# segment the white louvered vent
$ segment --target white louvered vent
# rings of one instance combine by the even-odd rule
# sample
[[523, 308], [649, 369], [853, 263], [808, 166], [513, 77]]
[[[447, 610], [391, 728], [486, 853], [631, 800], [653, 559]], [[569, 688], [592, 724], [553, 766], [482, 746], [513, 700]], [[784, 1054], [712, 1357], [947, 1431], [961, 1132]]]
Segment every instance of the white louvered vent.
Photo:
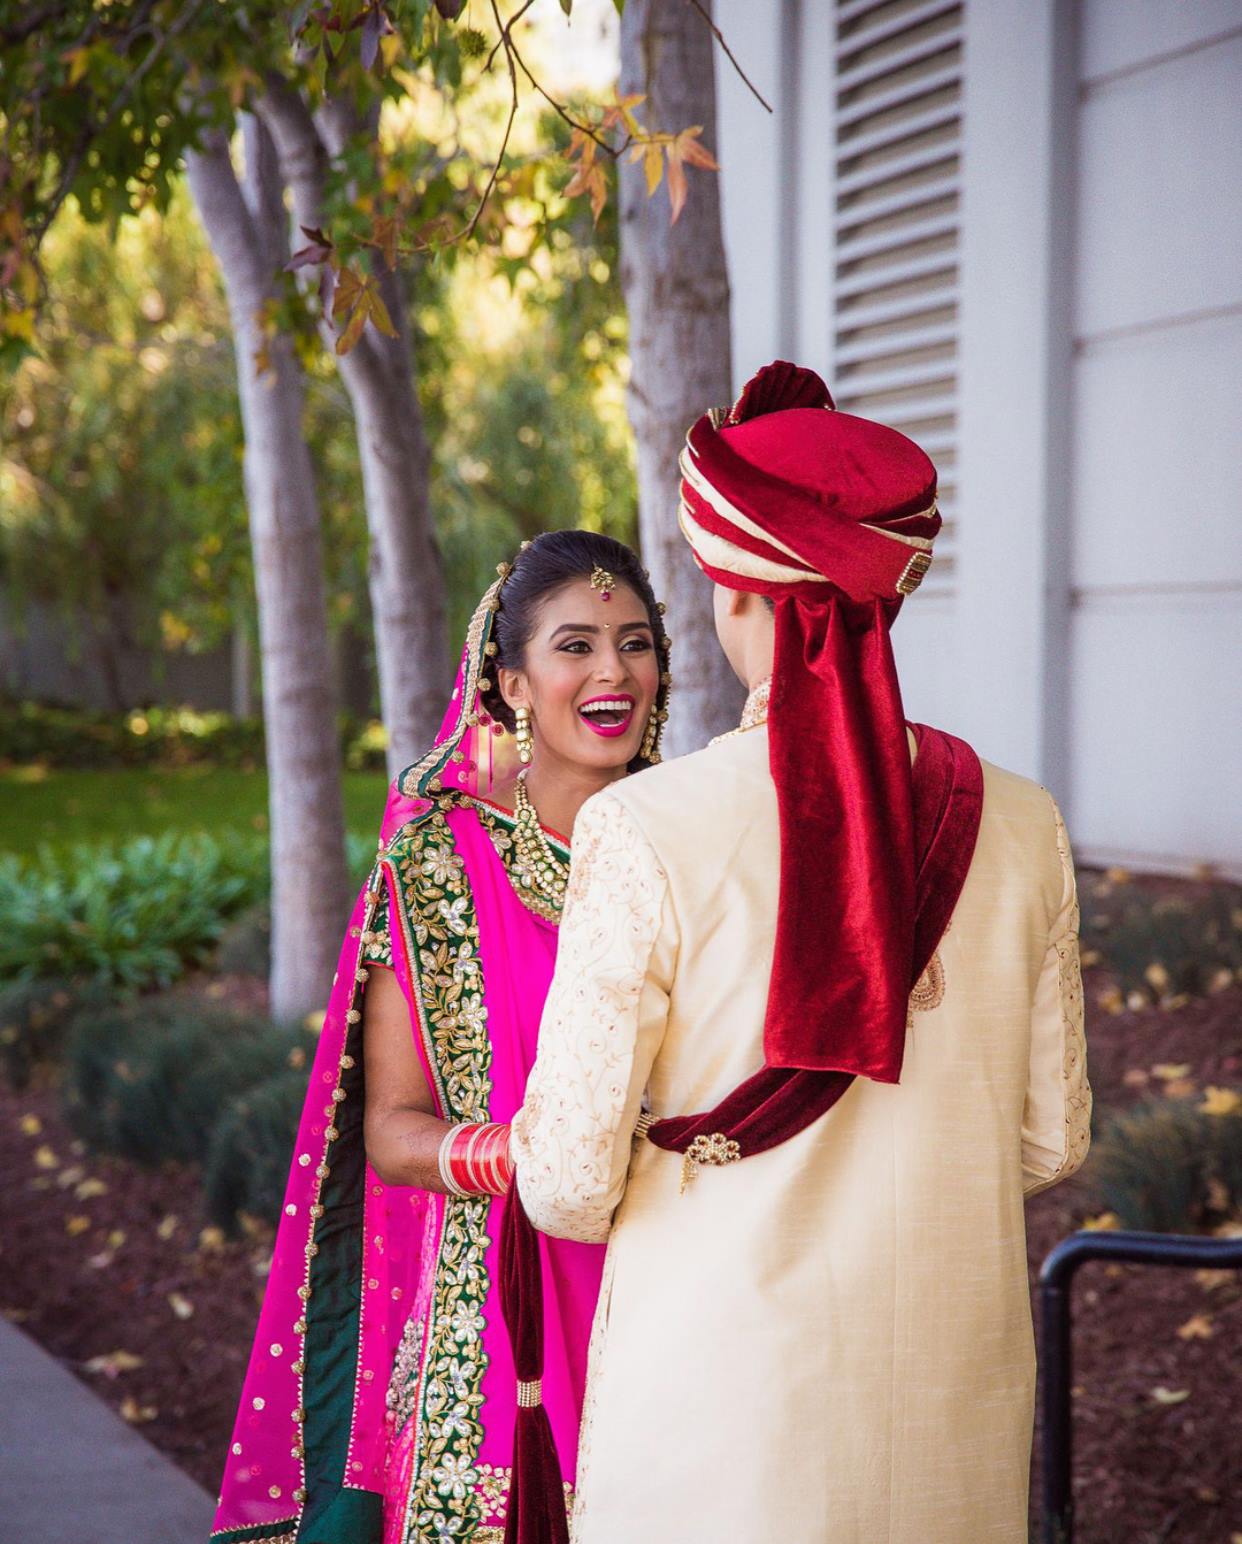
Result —
[[890, 424], [917, 439], [937, 464], [944, 525], [924, 591], [945, 591], [953, 585], [956, 491], [958, 279], [963, 0], [836, 0], [835, 156], [834, 394], [839, 408]]

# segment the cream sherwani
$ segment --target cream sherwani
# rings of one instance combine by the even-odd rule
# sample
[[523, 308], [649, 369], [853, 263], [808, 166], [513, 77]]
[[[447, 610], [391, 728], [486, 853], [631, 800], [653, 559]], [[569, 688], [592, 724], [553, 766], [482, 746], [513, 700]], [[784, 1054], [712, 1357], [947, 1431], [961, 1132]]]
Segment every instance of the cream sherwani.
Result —
[[950, 926], [916, 995], [900, 1085], [857, 1080], [835, 1108], [785, 1145], [724, 1168], [707, 1168], [679, 1195], [682, 1160], [634, 1135], [644, 1105], [661, 1117], [706, 1110], [759, 1067], [778, 894], [778, 814], [764, 727], [634, 777], [589, 801], [580, 814], [556, 971], [514, 1148], [522, 1200], [537, 1226], [556, 1236], [610, 1242], [592, 1348], [574, 1540], [592, 1544], [1024, 1544], [1035, 1368], [1024, 1245], [1023, 1196], [1063, 1178], [1080, 1164], [1090, 1139], [1074, 880], [1064, 829], [1052, 799], [1039, 786], [985, 764], [985, 803], [976, 853]]

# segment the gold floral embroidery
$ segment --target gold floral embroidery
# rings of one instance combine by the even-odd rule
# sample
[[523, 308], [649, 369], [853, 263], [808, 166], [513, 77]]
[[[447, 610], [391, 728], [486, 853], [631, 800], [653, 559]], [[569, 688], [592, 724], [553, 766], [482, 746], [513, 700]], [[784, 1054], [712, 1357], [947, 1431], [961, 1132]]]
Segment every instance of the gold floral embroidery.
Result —
[[[487, 1364], [482, 1339], [489, 1282], [484, 1264], [490, 1197], [452, 1197], [445, 1200], [436, 1274], [425, 1322], [426, 1349], [422, 1389], [413, 1390], [416, 1466], [405, 1518], [406, 1537], [478, 1539], [477, 1457], [482, 1440], [482, 1379]], [[380, 860], [394, 879], [400, 902], [396, 912], [416, 980], [419, 1031], [444, 1116], [457, 1122], [488, 1119], [491, 1055], [473, 899], [443, 806], [420, 820], [406, 823]]]

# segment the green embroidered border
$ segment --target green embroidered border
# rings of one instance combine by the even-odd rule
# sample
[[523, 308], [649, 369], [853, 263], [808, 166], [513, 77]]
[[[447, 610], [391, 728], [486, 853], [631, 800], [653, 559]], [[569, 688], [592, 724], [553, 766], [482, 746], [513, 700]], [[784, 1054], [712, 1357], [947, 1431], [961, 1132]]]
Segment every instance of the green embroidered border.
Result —
[[[487, 1121], [490, 1092], [491, 1047], [487, 1029], [474, 902], [445, 812], [457, 801], [446, 794], [427, 817], [403, 827], [380, 859], [399, 899], [397, 916], [416, 981], [419, 1029], [442, 1115], [453, 1121]], [[480, 1523], [477, 1459], [482, 1440], [483, 1314], [489, 1283], [484, 1264], [490, 1198], [447, 1198], [445, 1202], [437, 1269], [426, 1323], [422, 1386], [415, 1418], [415, 1477], [407, 1505], [404, 1537], [470, 1539]]]

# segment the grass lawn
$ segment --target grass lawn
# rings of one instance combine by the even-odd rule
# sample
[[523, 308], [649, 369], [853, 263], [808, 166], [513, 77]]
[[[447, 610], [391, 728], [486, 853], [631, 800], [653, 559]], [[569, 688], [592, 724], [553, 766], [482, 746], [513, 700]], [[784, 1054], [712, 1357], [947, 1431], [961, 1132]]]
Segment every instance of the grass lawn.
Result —
[[[44, 844], [62, 848], [83, 842], [111, 841], [172, 830], [222, 832], [226, 830], [267, 831], [267, 774], [202, 767], [154, 771], [135, 769], [99, 771], [61, 770], [21, 766], [0, 770], [0, 853], [34, 854]], [[345, 773], [344, 786], [347, 829], [369, 837], [378, 832], [387, 791], [384, 773]]]

